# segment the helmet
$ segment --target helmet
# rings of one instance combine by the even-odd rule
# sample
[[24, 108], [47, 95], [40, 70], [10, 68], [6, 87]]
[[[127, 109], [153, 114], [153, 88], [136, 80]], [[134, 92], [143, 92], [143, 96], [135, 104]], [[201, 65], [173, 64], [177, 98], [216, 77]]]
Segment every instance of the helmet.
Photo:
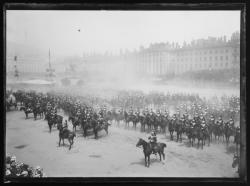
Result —
[[7, 176], [11, 174], [11, 171], [8, 169], [7, 168], [5, 175], [6, 173], [6, 177]]
[[36, 169], [36, 171], [41, 171], [41, 167], [39, 166], [37, 166]]
[[10, 162], [16, 162], [16, 157], [14, 156], [12, 156], [10, 160]]

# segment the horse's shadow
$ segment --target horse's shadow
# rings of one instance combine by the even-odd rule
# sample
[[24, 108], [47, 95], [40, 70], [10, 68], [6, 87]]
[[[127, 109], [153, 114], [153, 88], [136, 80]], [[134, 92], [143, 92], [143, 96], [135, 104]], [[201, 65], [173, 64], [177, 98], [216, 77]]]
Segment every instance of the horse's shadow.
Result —
[[[162, 161], [160, 161], [159, 155], [156, 156], [152, 154], [150, 157], [150, 164], [158, 162], [159, 163], [163, 163], [164, 160], [162, 158]], [[131, 162], [130, 165], [140, 165], [145, 166], [145, 159], [143, 158], [141, 158], [140, 161], [136, 162]]]
[[[57, 131], [58, 131], [58, 129], [53, 127], [51, 130], [51, 133]], [[50, 133], [50, 130], [48, 129], [44, 129], [43, 132], [46, 133]]]

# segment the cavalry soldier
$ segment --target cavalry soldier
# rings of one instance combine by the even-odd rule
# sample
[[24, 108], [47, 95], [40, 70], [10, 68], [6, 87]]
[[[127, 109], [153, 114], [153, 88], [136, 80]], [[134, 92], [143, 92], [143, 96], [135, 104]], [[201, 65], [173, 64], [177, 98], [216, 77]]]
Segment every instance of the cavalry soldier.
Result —
[[81, 114], [80, 109], [78, 109], [76, 114], [77, 120], [79, 119]]
[[150, 116], [153, 116], [154, 114], [153, 109], [151, 109], [150, 112]]
[[203, 120], [201, 124], [201, 130], [204, 131], [205, 130], [207, 126], [205, 120]]
[[180, 124], [183, 126], [185, 125], [185, 118], [186, 117], [182, 116], [179, 123]]
[[177, 108], [176, 113], [179, 118], [181, 114], [180, 111], [180, 110], [181, 109]]
[[129, 114], [129, 115], [133, 115], [133, 111], [132, 107], [130, 107]]
[[137, 110], [134, 114], [135, 116], [139, 116], [140, 114], [140, 112], [138, 108]]
[[209, 124], [210, 126], [214, 126], [215, 122], [214, 116], [212, 115], [211, 115], [209, 120]]
[[184, 119], [187, 120], [189, 116], [187, 112], [187, 110], [183, 115]]
[[192, 121], [190, 123], [190, 128], [193, 129], [196, 125], [196, 123], [194, 119], [192, 119]]
[[200, 115], [200, 120], [201, 122], [206, 120], [205, 119], [205, 118], [203, 114]]
[[161, 114], [159, 110], [157, 111], [157, 115], [155, 116], [160, 117], [161, 117]]
[[68, 130], [68, 124], [66, 119], [63, 124], [63, 133], [67, 128]]
[[152, 134], [148, 137], [150, 145], [151, 145], [154, 155], [155, 153], [156, 155], [155, 146], [157, 144], [157, 140], [156, 133], [154, 130], [150, 133]]
[[229, 121], [229, 125], [232, 130], [234, 127], [234, 121], [232, 117], [231, 117]]
[[222, 116], [220, 116], [218, 121], [216, 123], [218, 126], [223, 127], [223, 123]]

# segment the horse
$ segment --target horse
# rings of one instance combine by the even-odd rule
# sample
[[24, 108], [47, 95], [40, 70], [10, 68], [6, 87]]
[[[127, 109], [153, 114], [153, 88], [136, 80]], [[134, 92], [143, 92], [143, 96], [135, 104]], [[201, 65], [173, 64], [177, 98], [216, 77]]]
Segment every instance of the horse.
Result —
[[[153, 150], [152, 146], [151, 145], [151, 144], [140, 138], [136, 145], [136, 147], [138, 147], [142, 146], [143, 148], [144, 155], [145, 159], [145, 167], [149, 167], [150, 165], [150, 155], [152, 154]], [[165, 143], [157, 143], [154, 148], [155, 152], [159, 154], [160, 158], [160, 162], [161, 160], [161, 156], [162, 154], [164, 161], [165, 159], [165, 157], [164, 148], [167, 147]]]
[[23, 105], [20, 109], [21, 112], [23, 110], [26, 116], [26, 119], [28, 119], [28, 114], [33, 113], [33, 110], [31, 109], [26, 108], [28, 107], [23, 107]]
[[189, 126], [187, 126], [185, 130], [186, 132], [186, 134], [189, 140], [191, 146], [193, 147], [193, 144], [195, 141], [194, 129]]
[[74, 141], [74, 137], [76, 137], [76, 136], [75, 132], [73, 132], [67, 129], [63, 129], [62, 125], [58, 125], [59, 127], [59, 146], [60, 148], [60, 143], [62, 139], [63, 141], [63, 146], [64, 144], [64, 139], [68, 139], [70, 146], [69, 145], [69, 149], [70, 151], [72, 144], [73, 146]]
[[175, 128], [175, 121], [173, 120], [172, 119], [169, 123], [168, 129], [170, 133], [170, 140], [173, 140], [173, 135]]
[[109, 122], [105, 120], [103, 121], [97, 121], [97, 123], [95, 122], [93, 122], [94, 124], [93, 130], [95, 137], [96, 140], [98, 137], [98, 131], [102, 131], [100, 130], [104, 129], [107, 135], [108, 133], [108, 126], [112, 125], [109, 123], [107, 123]]
[[121, 121], [125, 119], [123, 114], [122, 113], [118, 113], [117, 115], [116, 113], [114, 118], [117, 123], [118, 127], [120, 123], [120, 121]]
[[194, 130], [194, 134], [198, 141], [198, 145], [197, 148], [199, 148], [200, 142], [201, 140], [201, 148], [203, 149], [204, 142], [205, 138], [205, 136], [201, 128], [202, 127], [195, 127]]
[[37, 119], [37, 115], [39, 115], [40, 116], [40, 120], [43, 114], [43, 112], [41, 107], [42, 106], [38, 107], [37, 106], [33, 108], [34, 118], [35, 121]]
[[224, 132], [226, 140], [226, 143], [228, 146], [229, 142], [230, 136], [233, 136], [234, 132], [234, 128], [233, 130], [229, 125], [229, 123], [226, 123], [224, 127]]
[[218, 125], [214, 125], [213, 129], [213, 133], [215, 137], [215, 141], [217, 138], [219, 142], [220, 137], [223, 137], [223, 126]]
[[129, 128], [129, 123], [132, 122], [133, 124], [133, 126], [135, 126], [134, 121], [135, 116], [134, 115], [130, 115], [126, 113], [128, 112], [125, 112], [125, 128]]
[[80, 125], [80, 121], [79, 120], [81, 119], [76, 119], [75, 117], [71, 116], [69, 116], [68, 119], [68, 121], [71, 121], [73, 126], [73, 131], [76, 132], [76, 126], [79, 126]]
[[234, 143], [236, 143], [236, 151], [238, 154], [240, 142], [240, 131], [236, 130], [235, 133], [234, 139]]
[[175, 125], [175, 129], [177, 137], [176, 141], [178, 142], [180, 140], [181, 143], [182, 141], [182, 135], [184, 132], [184, 124], [178, 123]]

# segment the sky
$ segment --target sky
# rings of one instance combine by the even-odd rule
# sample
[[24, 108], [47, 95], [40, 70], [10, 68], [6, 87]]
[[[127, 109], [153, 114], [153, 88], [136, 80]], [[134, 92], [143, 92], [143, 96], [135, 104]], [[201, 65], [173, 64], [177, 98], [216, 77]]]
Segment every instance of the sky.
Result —
[[178, 42], [181, 46], [184, 41], [189, 42], [194, 39], [205, 38], [209, 36], [216, 37], [226, 36], [229, 40], [232, 33], [240, 29], [240, 11], [104, 11], [62, 11], [14, 10], [7, 10], [6, 17], [6, 36], [7, 44], [11, 42], [36, 48], [39, 50], [48, 51], [49, 47], [52, 54], [58, 57], [71, 56], [81, 56], [85, 53], [104, 53], [108, 51], [114, 54], [118, 54], [121, 48], [123, 50], [127, 49], [131, 51], [138, 50], [140, 46], [148, 47], [151, 43], [162, 42]]

